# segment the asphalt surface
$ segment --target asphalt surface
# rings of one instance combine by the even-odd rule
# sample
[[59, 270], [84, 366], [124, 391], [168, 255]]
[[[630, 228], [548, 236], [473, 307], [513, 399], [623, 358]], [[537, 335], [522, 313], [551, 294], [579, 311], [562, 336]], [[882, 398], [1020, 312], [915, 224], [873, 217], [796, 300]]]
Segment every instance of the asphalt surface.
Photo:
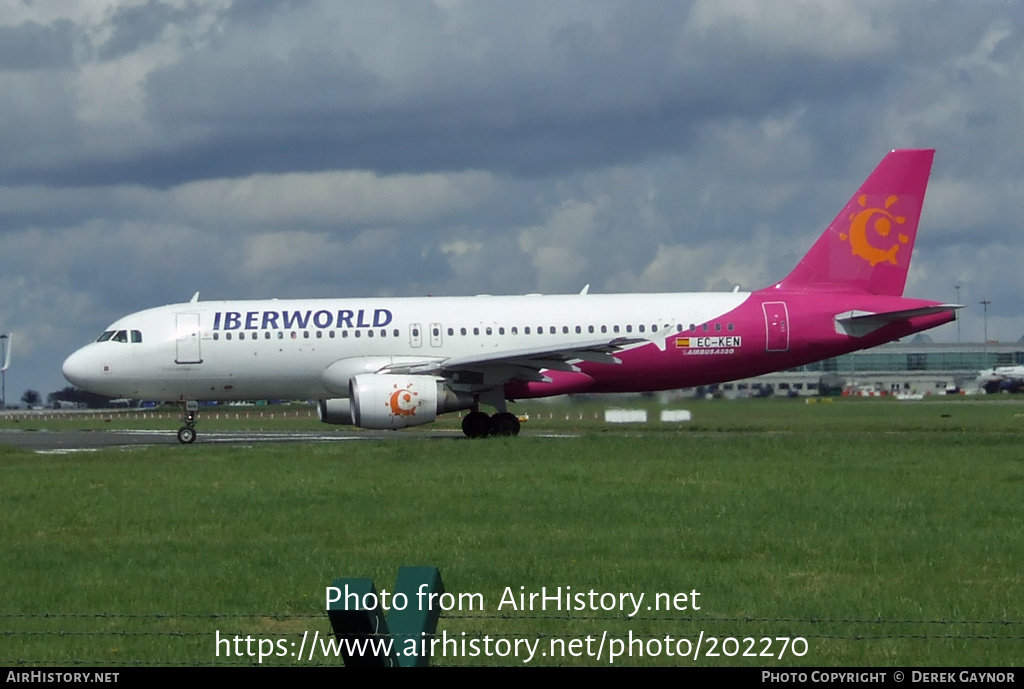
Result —
[[[84, 431], [5, 430], [0, 432], [0, 443], [46, 453], [67, 453], [113, 447], [135, 447], [157, 445], [167, 445], [180, 446], [174, 430], [118, 430]], [[367, 440], [390, 440], [432, 437], [449, 439], [464, 437], [461, 432], [434, 429], [408, 430], [399, 433], [388, 431], [363, 431], [341, 432], [292, 431], [288, 432], [260, 431], [204, 431], [197, 427], [197, 438], [193, 446], [216, 444], [247, 445], [271, 443], [341, 442]]]

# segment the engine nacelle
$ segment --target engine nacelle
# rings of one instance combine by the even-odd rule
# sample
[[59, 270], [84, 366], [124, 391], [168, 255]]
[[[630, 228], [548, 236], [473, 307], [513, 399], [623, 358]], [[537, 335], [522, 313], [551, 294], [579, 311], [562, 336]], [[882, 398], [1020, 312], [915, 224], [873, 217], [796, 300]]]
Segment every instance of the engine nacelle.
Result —
[[[350, 400], [324, 400], [319, 404], [325, 411], [336, 410], [338, 419], [343, 416], [343, 402], [350, 403], [350, 421], [340, 421], [368, 429], [397, 429], [429, 423], [435, 420], [438, 414], [468, 408], [473, 404], [472, 394], [457, 393], [449, 389], [441, 378], [422, 375], [376, 374], [364, 374], [353, 377], [350, 383]], [[326, 420], [333, 414], [321, 412], [321, 419], [331, 423], [340, 423]]]

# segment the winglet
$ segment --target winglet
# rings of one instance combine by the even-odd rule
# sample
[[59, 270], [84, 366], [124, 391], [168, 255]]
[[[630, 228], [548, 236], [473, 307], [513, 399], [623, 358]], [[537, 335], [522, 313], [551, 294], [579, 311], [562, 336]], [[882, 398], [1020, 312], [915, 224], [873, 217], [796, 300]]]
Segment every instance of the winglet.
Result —
[[934, 154], [932, 149], [911, 150], [893, 150], [885, 157], [790, 274], [775, 287], [780, 290], [804, 292], [864, 292], [881, 295], [902, 296], [904, 288]]

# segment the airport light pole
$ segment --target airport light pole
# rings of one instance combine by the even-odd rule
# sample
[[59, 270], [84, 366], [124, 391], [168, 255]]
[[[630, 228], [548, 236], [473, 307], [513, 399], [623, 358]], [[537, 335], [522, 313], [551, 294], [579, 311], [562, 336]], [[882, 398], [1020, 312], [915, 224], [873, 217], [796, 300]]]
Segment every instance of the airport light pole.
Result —
[[984, 353], [986, 361], [986, 365], [989, 363], [987, 357], [988, 342], [987, 325], [987, 308], [991, 301], [987, 299], [984, 299], [979, 302], [983, 307], [984, 338]]
[[0, 345], [0, 411], [6, 410], [6, 395], [5, 391], [7, 363], [7, 351], [9, 336], [8, 334], [0, 334], [0, 341], [2, 341], [2, 345]]

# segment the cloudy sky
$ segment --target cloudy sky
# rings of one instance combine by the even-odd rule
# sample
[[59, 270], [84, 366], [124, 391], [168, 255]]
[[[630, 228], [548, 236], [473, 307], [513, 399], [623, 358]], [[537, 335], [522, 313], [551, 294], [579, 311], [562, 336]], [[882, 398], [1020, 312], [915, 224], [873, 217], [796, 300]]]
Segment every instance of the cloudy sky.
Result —
[[[552, 292], [679, 291], [761, 287], [786, 274], [887, 150], [898, 146], [938, 149], [907, 295], [953, 301], [961, 284], [963, 339], [982, 339], [981, 299], [989, 299], [989, 337], [1014, 341], [1024, 333], [1024, 3], [969, 0], [671, 0], [516, 0], [322, 0], [0, 0], [0, 331], [14, 331], [14, 360], [6, 385], [10, 401], [31, 386], [44, 394], [63, 387], [62, 358], [128, 312], [183, 300], [199, 289], [204, 299]], [[937, 340], [956, 341], [953, 324], [933, 332]]]

